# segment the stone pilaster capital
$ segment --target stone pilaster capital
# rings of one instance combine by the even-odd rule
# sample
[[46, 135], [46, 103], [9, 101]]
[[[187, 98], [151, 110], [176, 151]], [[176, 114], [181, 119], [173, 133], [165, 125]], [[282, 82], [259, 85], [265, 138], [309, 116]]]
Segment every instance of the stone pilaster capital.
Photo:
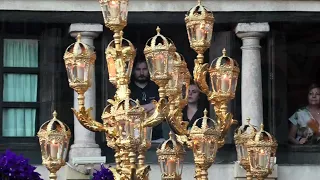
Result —
[[103, 25], [99, 24], [91, 24], [77, 23], [73, 23], [75, 24], [71, 24], [69, 28], [69, 32], [72, 37], [76, 37], [78, 33], [81, 33], [82, 37], [90, 38], [93, 39], [99, 36], [100, 33], [103, 32]]
[[257, 38], [259, 39], [263, 37], [266, 33], [270, 31], [270, 28], [268, 23], [238, 23], [235, 29], [235, 32], [238, 37], [242, 39], [245, 38]]

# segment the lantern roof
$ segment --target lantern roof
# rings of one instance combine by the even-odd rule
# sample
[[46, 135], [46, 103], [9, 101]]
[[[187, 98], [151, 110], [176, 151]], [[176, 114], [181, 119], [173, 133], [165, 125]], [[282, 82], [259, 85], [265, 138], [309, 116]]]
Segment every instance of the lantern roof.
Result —
[[144, 49], [144, 54], [148, 54], [154, 52], [164, 51], [168, 51], [172, 53], [174, 53], [176, 50], [176, 48], [172, 40], [163, 36], [160, 32], [161, 30], [158, 25], [158, 27], [156, 29], [157, 34], [148, 40]]
[[243, 126], [238, 127], [235, 131], [234, 137], [236, 145], [237, 144], [242, 144], [248, 142], [249, 139], [253, 139], [254, 138], [256, 133], [257, 133], [257, 128], [250, 123], [250, 118], [247, 118], [247, 123], [242, 125]]
[[71, 132], [68, 126], [64, 123], [57, 119], [57, 113], [55, 110], [53, 113], [53, 117], [52, 119], [47, 121], [41, 126], [39, 131], [38, 134], [40, 141], [43, 140], [54, 141], [58, 143], [60, 142], [64, 142], [65, 139], [69, 139], [71, 136]]
[[94, 48], [86, 44], [81, 41], [81, 35], [80, 33], [77, 35], [76, 42], [68, 46], [64, 54], [64, 59], [66, 64], [71, 63], [75, 63], [80, 60], [84, 61], [88, 63], [90, 62], [94, 62], [96, 58], [96, 55], [94, 51]]

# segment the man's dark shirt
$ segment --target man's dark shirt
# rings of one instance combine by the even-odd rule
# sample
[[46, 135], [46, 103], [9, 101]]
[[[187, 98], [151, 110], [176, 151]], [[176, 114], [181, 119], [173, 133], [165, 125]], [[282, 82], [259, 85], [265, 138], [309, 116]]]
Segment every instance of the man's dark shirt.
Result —
[[[158, 101], [159, 99], [158, 87], [153, 81], [149, 81], [147, 85], [143, 88], [138, 87], [133, 81], [129, 84], [129, 87], [131, 91], [130, 98], [133, 98], [131, 99], [135, 100], [139, 99], [140, 105], [143, 105], [151, 103], [153, 99], [154, 100]], [[162, 131], [162, 124], [159, 124], [159, 125], [153, 128], [152, 136], [152, 140], [157, 140], [155, 139], [163, 138]]]

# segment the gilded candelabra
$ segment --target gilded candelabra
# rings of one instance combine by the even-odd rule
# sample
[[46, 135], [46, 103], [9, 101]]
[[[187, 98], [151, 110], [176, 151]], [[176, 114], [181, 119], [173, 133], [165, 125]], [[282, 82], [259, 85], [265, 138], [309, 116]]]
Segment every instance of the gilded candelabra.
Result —
[[[224, 145], [225, 134], [236, 121], [232, 119], [232, 114], [227, 112], [227, 103], [234, 98], [240, 69], [236, 61], [227, 56], [225, 48], [222, 52], [222, 56], [212, 61], [210, 66], [204, 62], [204, 52], [210, 47], [212, 36], [214, 20], [213, 14], [206, 9], [199, 0], [197, 5], [190, 10], [185, 18], [186, 25], [190, 46], [198, 53], [193, 74], [195, 81], [203, 93], [207, 95], [210, 102], [214, 107], [217, 117], [211, 120], [207, 115], [207, 110], [204, 111], [204, 117], [197, 120], [189, 131], [187, 127], [189, 123], [182, 120], [182, 110], [187, 103], [188, 91], [191, 76], [183, 56], [177, 52], [173, 42], [161, 34], [161, 28], [157, 27], [155, 36], [149, 39], [144, 49], [144, 53], [151, 78], [159, 87], [159, 101], [153, 101], [156, 110], [151, 114], [147, 114], [144, 109], [137, 100], [130, 99], [130, 91], [128, 87], [136, 53], [133, 43], [123, 37], [123, 30], [127, 23], [129, 0], [99, 0], [106, 27], [113, 31], [114, 40], [110, 42], [105, 52], [110, 82], [117, 88], [114, 99], [109, 99], [101, 117], [103, 123], [94, 120], [90, 114], [91, 108], [86, 109], [84, 105], [84, 94], [91, 85], [91, 75], [96, 57], [95, 53], [91, 47], [81, 42], [81, 35], [79, 34], [76, 42], [70, 45], [65, 52], [64, 58], [70, 86], [78, 93], [79, 110], [73, 109], [75, 116], [84, 127], [92, 131], [98, 131], [106, 133], [107, 145], [115, 150], [115, 168], [111, 168], [116, 179], [127, 180], [147, 180], [150, 167], [145, 164], [145, 154], [151, 145], [152, 128], [166, 120], [171, 129], [170, 138], [161, 145], [157, 151], [163, 179], [177, 180], [181, 179], [184, 150], [183, 143], [192, 149], [196, 166], [195, 178], [201, 180], [208, 179], [208, 169], [214, 161], [218, 149]], [[211, 88], [206, 83], [206, 73], [210, 74]]]
[[65, 165], [65, 160], [67, 155], [71, 133], [71, 132], [68, 126], [59, 120], [57, 118], [57, 114], [54, 110], [53, 115], [53, 119], [46, 122], [40, 127], [38, 134], [42, 157], [42, 162], [50, 172], [49, 179], [52, 180], [56, 180], [57, 178], [56, 172], [63, 166]]

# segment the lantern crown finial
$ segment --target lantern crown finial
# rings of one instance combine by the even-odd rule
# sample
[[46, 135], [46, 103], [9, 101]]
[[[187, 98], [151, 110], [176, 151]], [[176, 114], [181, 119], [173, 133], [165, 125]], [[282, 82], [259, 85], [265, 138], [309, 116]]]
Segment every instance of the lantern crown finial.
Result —
[[81, 33], [78, 33], [76, 38], [77, 42], [80, 42], [81, 40], [81, 36], [82, 38]]
[[204, 117], [207, 118], [208, 116], [207, 117], [208, 112], [206, 108], [205, 107], [204, 113]]
[[57, 117], [57, 113], [55, 109], [54, 112], [51, 114], [53, 114], [53, 118], [56, 119]]
[[241, 144], [245, 143], [249, 140], [254, 138], [258, 130], [257, 129], [257, 128], [250, 123], [250, 118], [246, 118], [247, 124], [244, 124], [235, 130], [234, 139], [236, 144]]
[[157, 26], [156, 31], [159, 36], [161, 30], [159, 26]]
[[222, 51], [223, 56], [226, 56], [227, 51], [226, 51], [225, 47]]

